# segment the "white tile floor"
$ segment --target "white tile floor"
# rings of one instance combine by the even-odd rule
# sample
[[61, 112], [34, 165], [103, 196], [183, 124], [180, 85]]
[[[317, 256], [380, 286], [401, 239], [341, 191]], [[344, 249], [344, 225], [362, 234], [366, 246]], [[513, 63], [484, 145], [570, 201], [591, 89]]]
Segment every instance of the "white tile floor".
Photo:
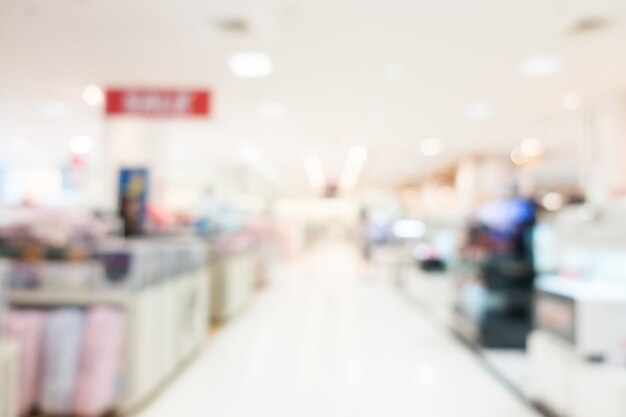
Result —
[[369, 277], [354, 248], [340, 243], [327, 243], [313, 250], [300, 261], [280, 267], [274, 284], [259, 295], [242, 315], [219, 331], [196, 362], [150, 405], [139, 413], [139, 417], [279, 417], [283, 416], [296, 417], [397, 417], [536, 417], [535, 413], [520, 402], [486, 372], [473, 356], [402, 297], [389, 281]]

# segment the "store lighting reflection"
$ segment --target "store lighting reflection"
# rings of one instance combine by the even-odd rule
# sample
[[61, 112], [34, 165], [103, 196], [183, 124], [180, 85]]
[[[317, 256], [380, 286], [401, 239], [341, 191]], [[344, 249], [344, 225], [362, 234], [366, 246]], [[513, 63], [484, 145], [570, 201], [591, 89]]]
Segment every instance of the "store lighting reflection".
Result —
[[272, 74], [274, 70], [274, 66], [270, 57], [266, 53], [255, 51], [251, 51], [247, 52], [239, 52], [231, 54], [228, 60], [228, 64], [229, 68], [234, 75], [241, 78], [261, 78], [266, 77]]
[[525, 164], [528, 160], [528, 159], [527, 155], [523, 152], [522, 151], [520, 147], [517, 147], [512, 150], [510, 157], [512, 161], [515, 165], [521, 166]]
[[536, 157], [541, 156], [544, 152], [544, 146], [541, 140], [534, 138], [527, 138], [523, 140], [520, 148], [524, 155], [531, 157]]
[[472, 103], [467, 107], [466, 112], [467, 117], [471, 120], [485, 120], [491, 118], [495, 112], [491, 103], [481, 101]]
[[92, 138], [88, 136], [80, 135], [72, 138], [69, 146], [72, 153], [79, 155], [83, 155], [87, 154], [92, 151], [94, 146]]
[[289, 112], [289, 109], [287, 105], [283, 103], [274, 101], [269, 101], [260, 104], [258, 108], [258, 113], [260, 117], [265, 119], [272, 120], [278, 120], [286, 118]]
[[357, 184], [362, 170], [368, 156], [367, 150], [363, 147], [359, 146], [355, 146], [349, 150], [346, 163], [340, 181], [340, 188], [345, 191], [351, 191]]
[[421, 142], [420, 148], [423, 155], [428, 157], [432, 157], [440, 155], [443, 153], [443, 144], [440, 139], [434, 138], [427, 138]]
[[564, 198], [561, 194], [554, 192], [549, 192], [542, 198], [541, 202], [544, 207], [545, 208], [550, 211], [557, 211], [563, 207], [564, 203]]
[[525, 59], [520, 66], [520, 71], [523, 76], [528, 77], [546, 77], [554, 75], [560, 72], [562, 68], [561, 60], [558, 56], [550, 55], [535, 55], [537, 56], [532, 56]]
[[93, 106], [97, 106], [103, 103], [105, 98], [103, 90], [99, 86], [95, 85], [89, 85], [84, 88], [83, 92], [82, 97], [86, 104]]
[[394, 223], [392, 227], [392, 232], [395, 237], [405, 239], [414, 239], [419, 238], [424, 236], [426, 232], [426, 226], [423, 222], [419, 220], [406, 219], [404, 220], [399, 220]]
[[305, 170], [307, 174], [307, 178], [310, 186], [317, 189], [322, 188], [326, 185], [326, 178], [323, 171], [321, 161], [318, 156], [308, 156], [305, 161]]
[[352, 148], [351, 148], [348, 155], [349, 162], [353, 164], [363, 164], [367, 159], [368, 154], [366, 149], [360, 146], [356, 146]]

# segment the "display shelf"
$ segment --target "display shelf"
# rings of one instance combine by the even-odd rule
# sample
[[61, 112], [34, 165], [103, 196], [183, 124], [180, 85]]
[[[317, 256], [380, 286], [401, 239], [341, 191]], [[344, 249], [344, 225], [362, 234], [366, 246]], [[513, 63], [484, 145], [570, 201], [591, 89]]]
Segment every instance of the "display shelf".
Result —
[[257, 275], [259, 271], [259, 250], [248, 250], [218, 256], [213, 259], [210, 276], [211, 283], [209, 289], [212, 302], [210, 313], [211, 320], [221, 322], [229, 319], [242, 310], [251, 298], [257, 283]]
[[18, 407], [17, 403], [18, 397], [18, 350], [16, 344], [0, 338], [0, 417], [17, 417], [18, 413]]
[[7, 298], [11, 308], [28, 308], [87, 307], [101, 305], [110, 305], [123, 310], [126, 314], [126, 339], [123, 377], [124, 383], [122, 395], [115, 411], [126, 414], [139, 408], [171, 379], [194, 355], [203, 345], [206, 335], [209, 301], [206, 297], [209, 273], [206, 266], [169, 279], [145, 288], [126, 292], [120, 290], [100, 292], [72, 292], [30, 291], [20, 290], [8, 292]]

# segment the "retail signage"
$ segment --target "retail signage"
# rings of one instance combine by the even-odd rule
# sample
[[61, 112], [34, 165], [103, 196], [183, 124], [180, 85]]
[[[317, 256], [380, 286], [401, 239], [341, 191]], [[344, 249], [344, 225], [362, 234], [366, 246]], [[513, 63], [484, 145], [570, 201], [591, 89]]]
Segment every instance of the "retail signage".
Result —
[[144, 228], [144, 224], [147, 211], [148, 187], [149, 178], [147, 169], [143, 168], [121, 168], [119, 178], [119, 214], [123, 221], [126, 236], [138, 236], [143, 234]]
[[109, 89], [106, 93], [106, 116], [115, 116], [132, 115], [146, 117], [167, 117], [208, 117], [210, 113], [210, 93], [205, 90], [150, 89]]

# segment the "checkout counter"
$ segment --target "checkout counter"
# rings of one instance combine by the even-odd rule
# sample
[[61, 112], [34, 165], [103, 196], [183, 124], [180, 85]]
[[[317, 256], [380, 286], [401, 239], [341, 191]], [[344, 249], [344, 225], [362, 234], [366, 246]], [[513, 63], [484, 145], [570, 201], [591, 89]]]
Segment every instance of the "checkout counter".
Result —
[[[558, 262], [545, 259], [551, 270], [558, 266], [561, 273], [544, 273], [535, 281], [535, 329], [528, 338], [528, 355], [530, 374], [531, 399], [554, 415], [566, 417], [626, 417], [626, 325], [626, 250], [621, 217], [609, 214], [594, 221], [582, 220], [571, 213], [562, 214], [554, 226], [554, 244], [559, 245]], [[558, 253], [544, 247], [539, 253]]]

